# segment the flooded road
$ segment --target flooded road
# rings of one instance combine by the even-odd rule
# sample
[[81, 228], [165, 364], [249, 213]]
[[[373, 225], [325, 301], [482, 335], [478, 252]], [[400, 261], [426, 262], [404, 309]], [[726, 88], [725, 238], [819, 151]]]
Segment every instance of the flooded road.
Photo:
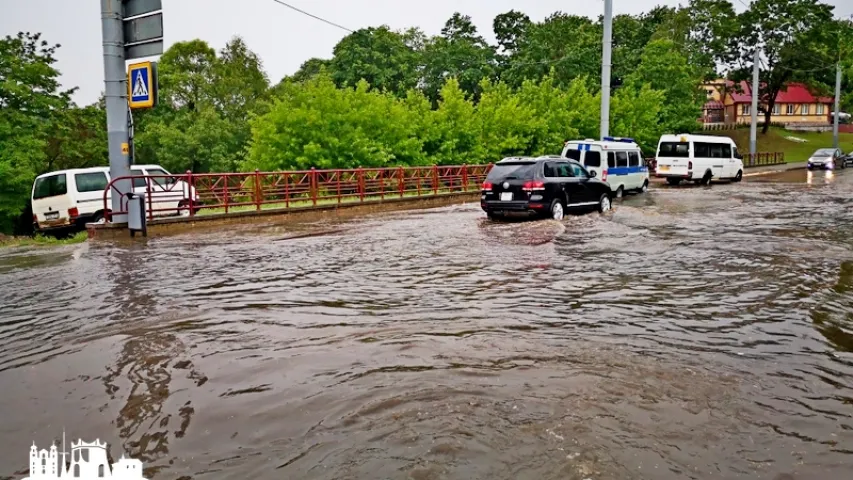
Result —
[[90, 244], [50, 249], [0, 251], [0, 478], [20, 478], [28, 474], [28, 449], [34, 440], [40, 449], [61, 438], [108, 441], [114, 460], [123, 453], [143, 461], [147, 478], [162, 479], [707, 479], [853, 479], [853, 171], [828, 174], [800, 171], [710, 187], [654, 188], [649, 194], [625, 198], [610, 215], [589, 214], [555, 222], [492, 223], [475, 204], [309, 225], [265, 225], [201, 235], [158, 238], [136, 243]]

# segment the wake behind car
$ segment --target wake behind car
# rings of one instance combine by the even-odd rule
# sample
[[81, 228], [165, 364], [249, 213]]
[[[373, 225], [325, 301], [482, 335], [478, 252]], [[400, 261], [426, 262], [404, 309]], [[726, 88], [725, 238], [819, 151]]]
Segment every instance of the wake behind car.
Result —
[[596, 178], [595, 172], [589, 172], [576, 161], [558, 157], [512, 157], [503, 160], [494, 165], [487, 176], [482, 188], [481, 207], [490, 218], [517, 215], [533, 217], [549, 217], [560, 221], [568, 209], [596, 208], [603, 213], [611, 209], [612, 191], [606, 183]]
[[812, 154], [808, 160], [807, 165], [807, 170], [819, 169], [832, 170], [836, 168], [846, 168], [848, 161], [846, 157], [842, 153], [840, 149], [830, 148], [824, 148], [818, 150]]

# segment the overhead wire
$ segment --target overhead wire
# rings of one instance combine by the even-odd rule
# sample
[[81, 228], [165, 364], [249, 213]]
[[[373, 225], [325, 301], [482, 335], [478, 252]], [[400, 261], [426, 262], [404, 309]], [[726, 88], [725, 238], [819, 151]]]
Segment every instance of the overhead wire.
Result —
[[303, 10], [281, 0], [271, 0], [281, 5], [291, 9], [297, 12], [315, 19], [337, 28], [345, 31], [349, 33], [354, 33], [354, 31], [348, 28], [336, 23]]

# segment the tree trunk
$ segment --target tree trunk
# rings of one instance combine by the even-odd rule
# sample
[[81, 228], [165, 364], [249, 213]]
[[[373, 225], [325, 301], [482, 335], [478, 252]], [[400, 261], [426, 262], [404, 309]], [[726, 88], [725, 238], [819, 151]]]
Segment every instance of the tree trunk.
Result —
[[762, 135], [766, 135], [769, 129], [774, 105], [770, 104], [767, 109], [764, 115], [765, 115], [765, 119], [764, 124], [762, 130]]

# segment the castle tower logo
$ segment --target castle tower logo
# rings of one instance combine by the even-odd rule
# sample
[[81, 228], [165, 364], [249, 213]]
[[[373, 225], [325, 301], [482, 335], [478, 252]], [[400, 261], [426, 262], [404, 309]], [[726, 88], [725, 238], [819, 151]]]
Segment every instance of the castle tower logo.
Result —
[[142, 461], [123, 457], [111, 466], [108, 461], [107, 450], [107, 443], [101, 443], [98, 438], [94, 443], [86, 443], [81, 439], [71, 443], [70, 463], [66, 461], [65, 442], [65, 436], [63, 432], [63, 439], [62, 452], [58, 452], [56, 444], [52, 444], [49, 450], [45, 449], [38, 450], [35, 442], [30, 448], [30, 475], [23, 480], [42, 480], [65, 479], [92, 480], [104, 479], [127, 480], [146, 480], [142, 475]]

